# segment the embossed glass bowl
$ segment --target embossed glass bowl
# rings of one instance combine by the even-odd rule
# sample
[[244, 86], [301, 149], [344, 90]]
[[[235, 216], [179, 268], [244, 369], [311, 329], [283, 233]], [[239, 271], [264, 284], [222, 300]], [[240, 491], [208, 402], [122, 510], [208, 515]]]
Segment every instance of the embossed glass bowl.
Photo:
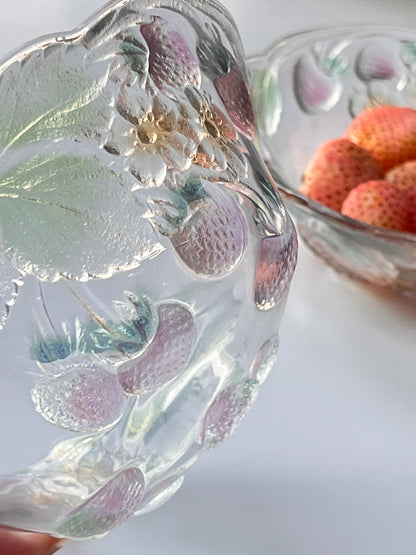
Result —
[[360, 26], [347, 26], [338, 28], [325, 28], [305, 31], [280, 39], [263, 53], [249, 59], [253, 96], [263, 156], [297, 225], [299, 235], [314, 252], [338, 271], [365, 282], [394, 289], [412, 296], [416, 295], [416, 235], [387, 230], [357, 222], [323, 206], [299, 192], [303, 171], [319, 145], [326, 140], [342, 136], [350, 120], [365, 108], [382, 103], [416, 107], [416, 34], [414, 30], [384, 27]]
[[11, 55], [0, 68], [0, 524], [78, 539], [101, 536], [134, 514], [143, 514], [165, 503], [183, 483], [185, 472], [201, 452], [222, 442], [235, 429], [254, 401], [277, 356], [279, 326], [296, 261], [297, 235], [255, 144], [256, 132], [240, 39], [229, 14], [214, 0], [113, 0], [73, 33], [41, 38]]

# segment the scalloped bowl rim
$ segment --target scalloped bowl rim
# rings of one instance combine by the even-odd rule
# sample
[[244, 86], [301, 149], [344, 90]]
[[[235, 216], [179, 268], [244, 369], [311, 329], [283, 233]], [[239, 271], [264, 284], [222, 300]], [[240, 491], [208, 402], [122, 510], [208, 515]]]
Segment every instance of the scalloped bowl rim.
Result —
[[[416, 248], [416, 233], [404, 232], [367, 224], [351, 218], [331, 209], [303, 194], [299, 190], [295, 189], [277, 176], [273, 169], [273, 165], [266, 162], [267, 166], [270, 170], [274, 179], [286, 200], [291, 203], [309, 208], [311, 212], [337, 223], [350, 229], [397, 242], [414, 244]], [[248, 68], [261, 62], [264, 68], [267, 62], [277, 56], [278, 51], [290, 46], [291, 41], [304, 38], [308, 39], [321, 36], [326, 33], [330, 34], [348, 34], [348, 32], [362, 32], [370, 35], [384, 32], [397, 33], [397, 32], [414, 34], [416, 43], [416, 30], [410, 28], [384, 25], [367, 25], [363, 24], [355, 25], [351, 24], [346, 26], [340, 25], [308, 28], [284, 35], [273, 42], [261, 52], [251, 55], [247, 58]]]

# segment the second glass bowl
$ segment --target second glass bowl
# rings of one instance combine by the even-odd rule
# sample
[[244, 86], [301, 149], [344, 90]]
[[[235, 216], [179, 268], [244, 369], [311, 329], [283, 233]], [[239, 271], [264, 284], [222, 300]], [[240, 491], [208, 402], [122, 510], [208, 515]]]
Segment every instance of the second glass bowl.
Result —
[[404, 233], [368, 225], [348, 218], [312, 200], [299, 192], [305, 167], [321, 143], [343, 135], [348, 124], [361, 110], [381, 104], [405, 105], [416, 108], [416, 33], [412, 30], [380, 26], [369, 27], [349, 26], [309, 30], [281, 38], [262, 54], [251, 57], [249, 61], [253, 94], [261, 144], [265, 160], [297, 224], [299, 234], [312, 250], [338, 271], [365, 282], [393, 289], [416, 297], [416, 234]]

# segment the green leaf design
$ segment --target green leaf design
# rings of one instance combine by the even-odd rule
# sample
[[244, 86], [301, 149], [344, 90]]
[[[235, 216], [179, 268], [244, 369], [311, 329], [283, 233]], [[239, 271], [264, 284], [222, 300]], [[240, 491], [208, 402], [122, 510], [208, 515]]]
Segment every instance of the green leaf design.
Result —
[[163, 248], [157, 239], [151, 224], [144, 216], [146, 209], [131, 192], [128, 173], [119, 175], [86, 150], [84, 145], [78, 145], [78, 155], [73, 155], [77, 150], [72, 144], [70, 152], [58, 152], [38, 154], [10, 169], [0, 178], [0, 220], [5, 253], [15, 267], [25, 273], [33, 274], [42, 279], [55, 281], [63, 276], [73, 279], [84, 280], [90, 277], [106, 277], [119, 270], [126, 270], [137, 266], [141, 260], [159, 253]]
[[84, 305], [92, 320], [84, 324], [77, 318], [69, 325], [65, 322], [53, 327], [54, 333], [48, 334], [43, 333], [35, 340], [31, 350], [33, 359], [40, 363], [45, 364], [65, 359], [75, 352], [94, 354], [94, 359], [107, 363], [124, 362], [144, 350], [154, 337], [158, 326], [158, 317], [155, 307], [145, 295], [137, 296], [133, 293], [126, 291], [125, 296], [126, 301], [112, 301], [119, 319], [107, 320]]
[[111, 92], [108, 86], [108, 62], [99, 62], [89, 58], [86, 50], [81, 44], [51, 44], [44, 49], [33, 50], [10, 65], [3, 68], [0, 78], [0, 104], [1, 108], [0, 129], [0, 156], [10, 149], [44, 140], [56, 140], [64, 138], [97, 138], [108, 129], [111, 116]]
[[273, 136], [277, 131], [280, 121], [282, 109], [282, 103], [281, 92], [278, 77], [267, 69], [258, 69], [253, 66], [251, 69], [252, 81], [251, 85], [255, 112], [257, 120], [257, 125], [265, 132], [266, 136]]

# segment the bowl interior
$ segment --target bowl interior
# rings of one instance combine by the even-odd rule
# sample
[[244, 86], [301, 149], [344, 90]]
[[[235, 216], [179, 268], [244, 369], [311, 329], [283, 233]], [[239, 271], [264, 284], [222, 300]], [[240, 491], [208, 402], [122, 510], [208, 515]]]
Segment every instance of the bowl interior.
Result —
[[383, 27], [366, 27], [327, 28], [305, 31], [282, 39], [275, 43], [265, 52], [249, 59], [255, 106], [263, 152], [266, 160], [283, 187], [297, 191], [300, 184], [303, 170], [319, 144], [325, 141], [342, 135], [351, 119], [361, 111], [369, 107], [384, 104], [404, 105], [416, 108], [416, 33], [411, 30]]

